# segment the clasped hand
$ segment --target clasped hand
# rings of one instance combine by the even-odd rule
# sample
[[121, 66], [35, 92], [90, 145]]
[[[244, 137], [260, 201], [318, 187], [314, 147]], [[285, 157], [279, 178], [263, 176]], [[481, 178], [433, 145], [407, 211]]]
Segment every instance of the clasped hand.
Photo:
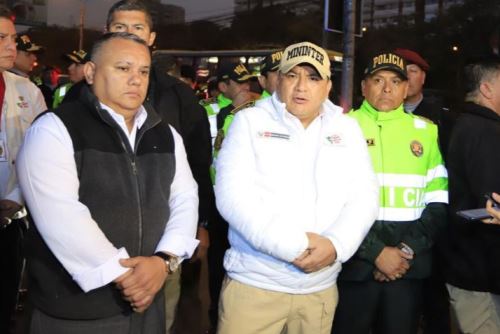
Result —
[[121, 259], [120, 263], [123, 267], [130, 268], [127, 272], [115, 279], [116, 287], [121, 290], [123, 298], [131, 304], [132, 308], [135, 312], [141, 313], [145, 311], [153, 301], [156, 294], [162, 287], [168, 274], [166, 268], [165, 261], [159, 257], [155, 256], [147, 257], [140, 256], [126, 259]]
[[327, 238], [315, 233], [306, 232], [309, 241], [307, 249], [297, 258], [292, 263], [306, 273], [316, 272], [331, 264], [335, 261], [337, 256], [335, 248], [331, 241]]
[[413, 256], [406, 253], [396, 247], [391, 247], [385, 246], [375, 261], [376, 269], [374, 272], [374, 276], [375, 280], [383, 282], [384, 281], [390, 281], [394, 280], [399, 279], [406, 274], [410, 267], [409, 261], [413, 259]]

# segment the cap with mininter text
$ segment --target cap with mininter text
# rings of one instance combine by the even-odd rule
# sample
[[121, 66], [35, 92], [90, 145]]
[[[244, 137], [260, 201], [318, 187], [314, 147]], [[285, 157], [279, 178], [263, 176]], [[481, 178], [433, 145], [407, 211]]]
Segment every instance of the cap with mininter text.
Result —
[[393, 53], [383, 53], [373, 57], [368, 64], [364, 72], [364, 76], [372, 75], [376, 72], [381, 70], [385, 70], [395, 72], [400, 75], [403, 79], [407, 80], [406, 61], [401, 57]]
[[308, 64], [315, 68], [316, 70], [323, 79], [329, 79], [331, 75], [330, 66], [330, 61], [328, 55], [324, 49], [310, 42], [302, 42], [288, 46], [284, 51], [279, 68], [280, 73], [287, 73], [295, 66], [303, 64]]

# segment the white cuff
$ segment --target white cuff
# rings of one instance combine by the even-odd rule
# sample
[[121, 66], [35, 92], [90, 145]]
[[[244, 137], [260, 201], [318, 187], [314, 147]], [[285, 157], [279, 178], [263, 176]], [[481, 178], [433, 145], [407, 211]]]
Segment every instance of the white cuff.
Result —
[[84, 292], [88, 292], [92, 290], [106, 285], [114, 280], [129, 270], [129, 268], [122, 267], [119, 262], [120, 259], [124, 259], [130, 257], [125, 248], [120, 248], [115, 256], [114, 256], [104, 263], [97, 267], [82, 273], [74, 274], [73, 278], [82, 289]]
[[286, 242], [278, 241], [278, 248], [279, 250], [277, 256], [287, 262], [292, 262], [296, 259], [307, 249], [309, 244], [309, 240], [306, 233], [297, 235], [296, 240], [291, 240], [292, 236], [290, 235], [285, 237]]
[[175, 255], [184, 259], [190, 258], [194, 252], [200, 241], [192, 237], [182, 236], [177, 235], [175, 236], [166, 236], [161, 239], [156, 249], [156, 252], [160, 251], [170, 253]]
[[335, 262], [339, 262], [343, 263], [347, 261], [349, 259], [344, 259], [343, 256], [344, 256], [344, 252], [342, 249], [340, 241], [337, 238], [333, 236], [326, 236], [332, 243], [335, 249], [336, 253], [336, 257]]

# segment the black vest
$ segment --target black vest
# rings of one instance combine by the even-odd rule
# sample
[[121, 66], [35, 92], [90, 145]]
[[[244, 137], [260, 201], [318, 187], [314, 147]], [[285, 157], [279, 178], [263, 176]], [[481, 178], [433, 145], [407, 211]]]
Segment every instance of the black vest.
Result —
[[[149, 110], [146, 122], [137, 133], [135, 149], [130, 147], [127, 137], [108, 113], [100, 108], [97, 98], [86, 88], [79, 100], [63, 105], [53, 111], [63, 122], [72, 139], [79, 182], [79, 201], [88, 208], [92, 217], [109, 240], [116, 248], [125, 247], [131, 256], [149, 256], [153, 254], [164, 230], [170, 214], [169, 206], [170, 188], [175, 172], [174, 140], [171, 130], [154, 111]], [[131, 311], [129, 304], [124, 301], [120, 293], [112, 283], [100, 288], [84, 293], [50, 251], [37, 231], [35, 223], [27, 242], [28, 250], [30, 292], [34, 305], [42, 311], [54, 317], [69, 319], [99, 319]], [[60, 228], [65, 228], [65, 221], [60, 221]]]

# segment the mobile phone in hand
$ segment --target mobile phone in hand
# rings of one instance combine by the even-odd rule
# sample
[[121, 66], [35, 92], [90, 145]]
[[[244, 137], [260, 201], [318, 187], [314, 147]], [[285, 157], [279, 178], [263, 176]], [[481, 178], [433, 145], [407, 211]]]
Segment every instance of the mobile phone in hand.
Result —
[[493, 218], [492, 217], [485, 208], [481, 208], [479, 209], [474, 209], [457, 211], [456, 214], [464, 218], [468, 221], [475, 221], [489, 218]]

